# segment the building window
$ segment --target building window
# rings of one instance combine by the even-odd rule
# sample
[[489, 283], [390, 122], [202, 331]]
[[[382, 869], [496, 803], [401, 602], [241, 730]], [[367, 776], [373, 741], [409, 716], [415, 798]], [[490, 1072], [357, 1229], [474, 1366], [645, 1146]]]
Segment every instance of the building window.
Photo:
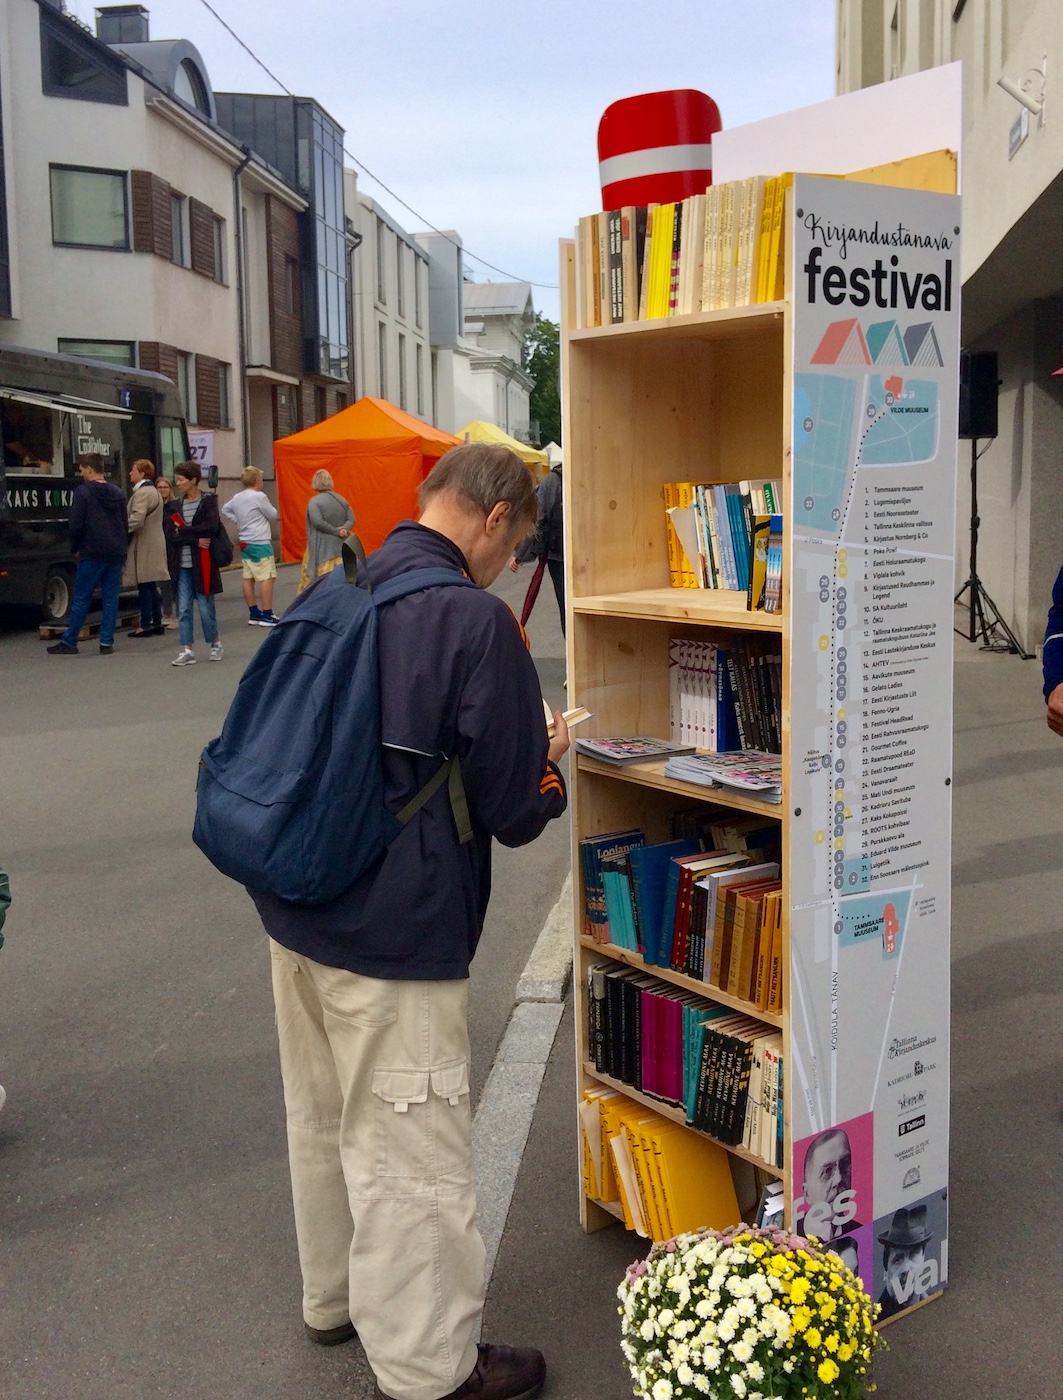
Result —
[[396, 268], [397, 314], [401, 317], [405, 317], [406, 313], [405, 278], [405, 249], [402, 239], [396, 233]]
[[174, 93], [179, 99], [207, 116], [211, 116], [211, 105], [205, 81], [197, 66], [186, 58], [180, 64], [174, 79]]
[[190, 266], [190, 239], [188, 198], [176, 193], [171, 193], [171, 235], [172, 247], [171, 258], [175, 264], [186, 267]]
[[339, 413], [347, 407], [348, 403], [348, 397], [346, 393], [342, 391], [337, 391], [336, 396], [336, 412]]
[[322, 386], [316, 386], [314, 391], [315, 395], [315, 418], [317, 422], [321, 422], [328, 417], [327, 396], [327, 390]]
[[130, 368], [135, 367], [135, 346], [133, 342], [119, 341], [102, 341], [59, 338], [57, 344], [59, 353]]
[[423, 347], [421, 343], [415, 343], [415, 379], [416, 411], [419, 416], [424, 416], [424, 386], [423, 363]]
[[225, 219], [215, 216], [213, 222], [214, 262], [214, 280], [221, 284], [226, 284], [225, 265]]
[[376, 221], [376, 261], [377, 283], [377, 301], [382, 305], [386, 304], [386, 261], [385, 228], [383, 220], [378, 217]]
[[387, 379], [387, 328], [385, 322], [378, 322], [378, 389], [380, 398], [386, 399], [388, 390]]
[[186, 422], [191, 423], [196, 423], [195, 379], [193, 371], [192, 355], [182, 352], [177, 352], [177, 376], [176, 381]]
[[422, 285], [423, 264], [421, 260], [415, 253], [413, 262], [414, 270], [414, 291], [415, 313], [415, 323], [418, 328], [423, 328]]
[[398, 379], [399, 405], [403, 410], [407, 410], [407, 378], [406, 355], [406, 335], [398, 334]]
[[297, 315], [299, 303], [298, 293], [299, 285], [299, 264], [297, 259], [285, 256], [285, 279], [286, 311], [292, 315]]
[[42, 7], [40, 11], [41, 59], [42, 92], [47, 96], [118, 105], [128, 105], [126, 70], [122, 62], [80, 32], [70, 19]]
[[128, 251], [130, 247], [126, 172], [53, 165], [50, 169], [52, 235], [54, 245]]

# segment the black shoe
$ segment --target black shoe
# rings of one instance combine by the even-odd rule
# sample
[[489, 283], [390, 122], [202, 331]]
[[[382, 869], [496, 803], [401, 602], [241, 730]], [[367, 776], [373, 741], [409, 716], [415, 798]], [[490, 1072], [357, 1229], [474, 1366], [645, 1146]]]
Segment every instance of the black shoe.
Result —
[[352, 1322], [348, 1321], [331, 1329], [318, 1329], [304, 1322], [304, 1328], [309, 1339], [316, 1344], [323, 1346], [333, 1346], [342, 1344], [355, 1338], [357, 1334]]
[[138, 628], [130, 631], [128, 635], [135, 638], [140, 638], [152, 636], [158, 634], [158, 630], [153, 628]]
[[113, 645], [108, 645], [100, 643], [99, 652], [102, 655], [111, 655], [114, 651]]
[[76, 646], [71, 646], [61, 640], [46, 649], [49, 655], [75, 655], [79, 654], [79, 648]]
[[151, 628], [147, 635], [160, 636], [165, 635], [167, 629], [165, 626], [160, 624], [161, 625]]
[[[531, 1400], [540, 1393], [546, 1374], [545, 1360], [538, 1350], [530, 1348], [516, 1348], [479, 1344], [477, 1364], [469, 1378], [442, 1400], [518, 1400]], [[374, 1392], [375, 1400], [390, 1400], [377, 1384]]]

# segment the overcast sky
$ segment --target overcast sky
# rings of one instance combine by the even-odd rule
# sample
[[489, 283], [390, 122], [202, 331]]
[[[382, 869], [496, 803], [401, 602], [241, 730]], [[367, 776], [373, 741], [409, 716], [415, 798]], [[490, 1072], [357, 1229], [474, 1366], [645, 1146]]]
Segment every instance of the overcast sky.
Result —
[[[424, 217], [417, 219], [359, 171], [359, 184], [412, 233], [428, 223], [459, 231], [467, 249], [524, 281], [557, 283], [557, 238], [570, 235], [579, 216], [601, 208], [596, 149], [597, 122], [606, 106], [621, 97], [664, 88], [698, 87], [716, 99], [726, 128], [832, 97], [834, 65], [834, 5], [828, 0], [579, 0], [281, 0], [210, 0], [214, 7], [290, 90], [314, 98], [346, 129], [346, 147]], [[216, 90], [278, 91], [199, 0], [142, 0], [150, 12], [151, 38], [186, 38], [197, 46]], [[555, 319], [557, 291], [535, 287], [535, 305]], [[67, 0], [68, 7], [85, 22], [95, 23], [91, 0]], [[475, 280], [506, 280], [469, 258]]]

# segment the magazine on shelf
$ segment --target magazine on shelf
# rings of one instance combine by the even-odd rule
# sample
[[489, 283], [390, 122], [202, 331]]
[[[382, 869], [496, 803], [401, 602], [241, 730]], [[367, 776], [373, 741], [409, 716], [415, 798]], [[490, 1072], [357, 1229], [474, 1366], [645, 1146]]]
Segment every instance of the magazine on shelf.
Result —
[[663, 758], [668, 759], [695, 753], [694, 747], [647, 736], [636, 736], [620, 738], [577, 739], [573, 742], [577, 752], [604, 762], [619, 765], [630, 763], [650, 761]]
[[696, 753], [669, 758], [664, 771], [666, 777], [709, 786], [717, 786], [747, 793], [771, 802], [781, 802], [782, 766], [780, 755], [757, 750], [746, 750], [738, 752], [716, 753]]

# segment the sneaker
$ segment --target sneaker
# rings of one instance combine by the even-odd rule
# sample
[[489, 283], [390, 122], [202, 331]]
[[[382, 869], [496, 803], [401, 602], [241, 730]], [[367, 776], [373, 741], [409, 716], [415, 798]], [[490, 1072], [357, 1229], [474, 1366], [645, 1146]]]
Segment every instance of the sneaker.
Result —
[[179, 652], [177, 657], [171, 664], [174, 666], [185, 666], [195, 664], [197, 659], [192, 648], [182, 648]]
[[[531, 1400], [540, 1393], [546, 1374], [545, 1360], [539, 1350], [479, 1344], [477, 1363], [469, 1379], [441, 1400], [469, 1400], [475, 1396], [480, 1400]], [[376, 1384], [374, 1394], [375, 1400], [392, 1400]]]
[[262, 616], [261, 610], [256, 606], [249, 609], [248, 625], [258, 625]]
[[60, 641], [51, 646], [46, 649], [48, 654], [53, 655], [79, 655], [79, 648], [76, 646], [71, 646], [64, 641]]
[[224, 655], [224, 650], [220, 641], [216, 641], [211, 644], [208, 659], [211, 661], [220, 661]]
[[99, 653], [102, 655], [113, 655], [115, 646], [101, 643], [99, 646]]
[[280, 620], [272, 611], [268, 613], [261, 611], [257, 625], [268, 628], [276, 626]]

